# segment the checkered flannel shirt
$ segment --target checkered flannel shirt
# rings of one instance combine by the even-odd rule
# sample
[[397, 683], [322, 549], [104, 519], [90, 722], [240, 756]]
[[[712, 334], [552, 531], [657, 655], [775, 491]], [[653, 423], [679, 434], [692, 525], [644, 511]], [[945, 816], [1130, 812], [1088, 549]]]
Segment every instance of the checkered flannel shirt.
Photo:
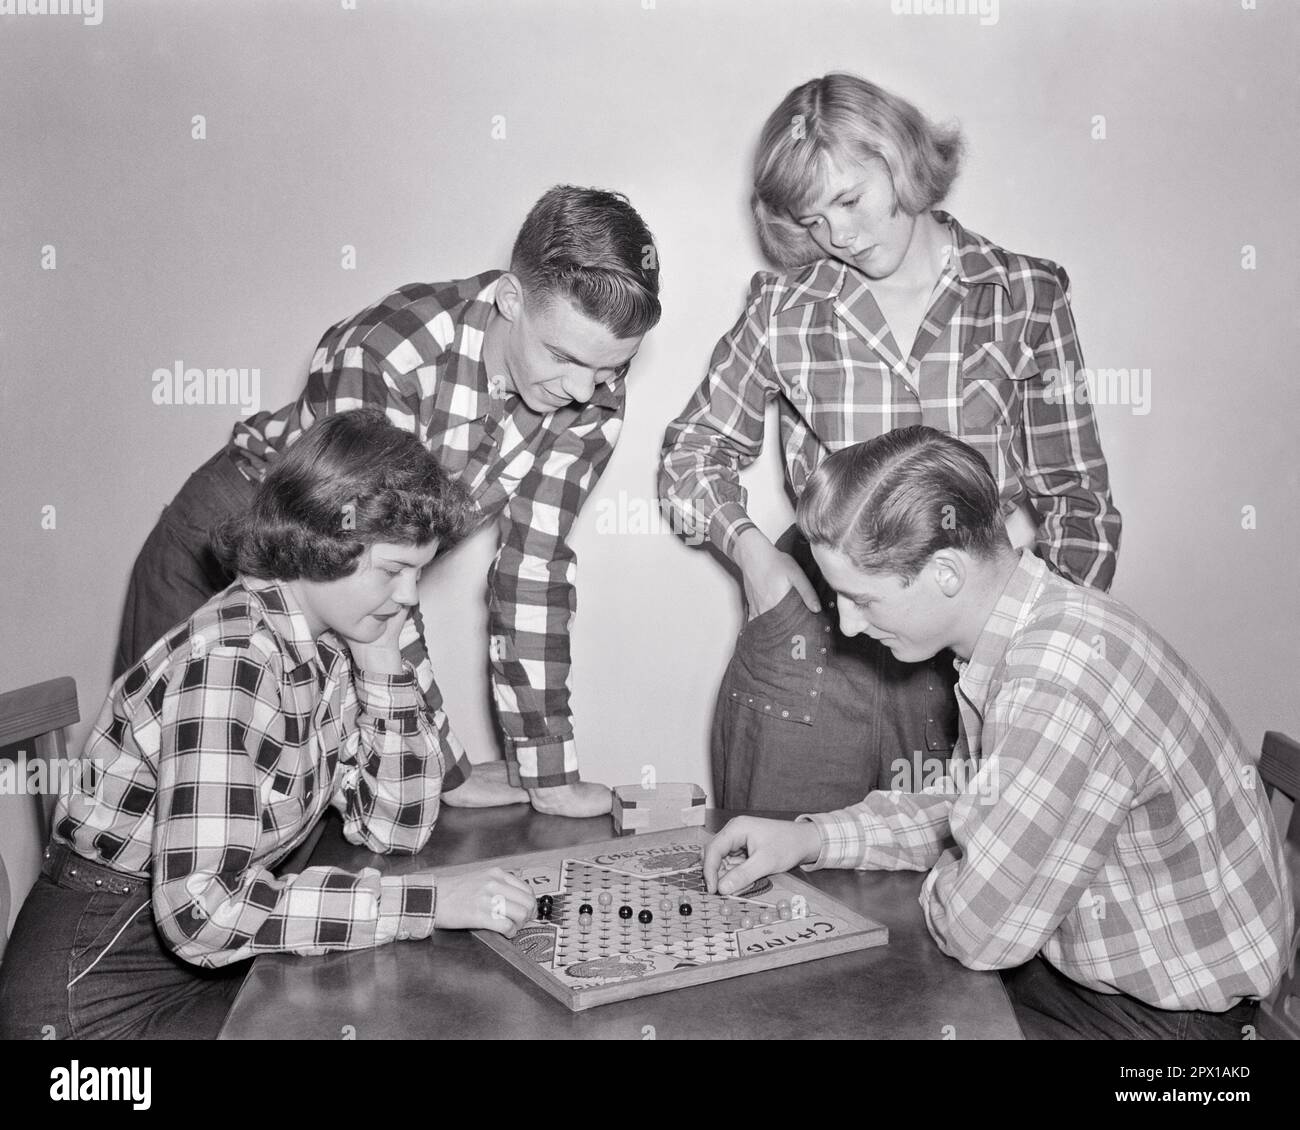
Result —
[[346, 839], [376, 852], [417, 853], [426, 843], [436, 820], [443, 777], [442, 743], [409, 664], [401, 675], [357, 671], [343, 642], [330, 631], [315, 639], [281, 583], [241, 578], [206, 603], [183, 627], [158, 642], [113, 685], [82, 756], [99, 767], [94, 783], [59, 799], [53, 837], [84, 857], [129, 875], [152, 879], [152, 908], [163, 938], [178, 955], [197, 966], [219, 966], [267, 952], [317, 953], [369, 947], [432, 933], [437, 885], [427, 874], [388, 877], [369, 867], [355, 873], [325, 866], [278, 878], [271, 869], [301, 843], [330, 805], [340, 812]]
[[[236, 425], [230, 442], [249, 477], [259, 480], [271, 462], [318, 417], [364, 406], [380, 407], [397, 426], [413, 433], [468, 490], [483, 520], [497, 519], [501, 544], [488, 574], [489, 656], [492, 688], [512, 773], [527, 787], [575, 782], [579, 774], [570, 707], [570, 627], [576, 610], [575, 555], [567, 540], [576, 516], [612, 454], [622, 423], [625, 402], [623, 376], [597, 387], [587, 404], [563, 407], [543, 417], [529, 410], [516, 395], [491, 387], [480, 354], [501, 271], [451, 282], [406, 285], [327, 331], [314, 354], [305, 390], [298, 400], [276, 412], [255, 415]], [[409, 622], [401, 641], [432, 710], [442, 708], [418, 617]], [[450, 736], [448, 789], [455, 787], [470, 768], [462, 747]]]
[[1076, 582], [1106, 590], [1113, 576], [1122, 519], [1110, 499], [1107, 468], [1090, 404], [1080, 395], [1083, 361], [1069, 304], [1069, 280], [1064, 269], [1051, 262], [1005, 251], [936, 210], [935, 218], [949, 226], [953, 248], [909, 356], [904, 359], [870, 291], [869, 279], [842, 263], [824, 258], [789, 274], [755, 273], [746, 310], [714, 350], [707, 375], [681, 416], [666, 429], [659, 487], [688, 533], [704, 533], [730, 557], [737, 537], [752, 526], [738, 473], [762, 451], [766, 404], [778, 399], [780, 438], [788, 481], [797, 498], [826, 455], [901, 427], [924, 424], [960, 438], [984, 455], [999, 486], [1004, 515], [1026, 500], [1038, 518], [1038, 551], [1055, 571]]
[[834, 813], [799, 817], [817, 824], [823, 845], [815, 866], [930, 870], [919, 896], [930, 932], [943, 951], [975, 969], [1015, 968], [1039, 954], [1074, 981], [1102, 993], [1123, 992], [1159, 1008], [1222, 1011], [1273, 991], [1288, 961], [1295, 920], [1288, 870], [1261, 779], [1238, 734], [1206, 685], [1163, 639], [1123, 605], [1108, 596], [1066, 583], [1026, 551], [965, 663], [958, 662], [958, 698], [968, 771], [950, 773], [921, 792], [874, 792], [858, 804]]

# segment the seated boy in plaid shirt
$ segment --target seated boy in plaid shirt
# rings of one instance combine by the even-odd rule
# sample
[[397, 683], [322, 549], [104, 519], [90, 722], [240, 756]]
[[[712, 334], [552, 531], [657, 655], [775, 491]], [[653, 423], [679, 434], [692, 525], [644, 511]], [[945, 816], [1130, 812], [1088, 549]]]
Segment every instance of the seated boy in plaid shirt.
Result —
[[[1262, 998], [1277, 985], [1293, 949], [1294, 910], [1281, 846], [1261, 781], [1239, 735], [1204, 682], [1155, 631], [1116, 599], [1054, 576], [1036, 556], [1010, 548], [989, 467], [974, 449], [936, 430], [916, 425], [840, 451], [821, 464], [798, 503], [797, 521], [837, 599], [840, 632], [876, 637], [903, 662], [919, 662], [949, 646], [956, 655], [960, 741], [938, 784], [907, 779], [914, 760], [899, 749], [893, 791], [878, 789], [847, 809], [785, 822], [747, 818], [733, 820], [709, 846], [704, 869], [710, 889], [726, 893], [793, 866], [929, 870], [919, 897], [929, 931], [942, 951], [974, 969], [1001, 970], [1021, 1027], [1030, 1038], [1243, 1038]], [[743, 850], [749, 859], [719, 875], [724, 857]]]
[[392, 425], [378, 408], [330, 415], [307, 432], [266, 475], [249, 511], [219, 531], [215, 546], [238, 578], [143, 655], [113, 686], [83, 756], [97, 768], [94, 781], [60, 799], [41, 877], [23, 906], [0, 976], [0, 1036], [36, 1038], [51, 1027], [59, 1038], [214, 1036], [242, 980], [244, 960], [265, 952], [316, 954], [428, 937], [435, 928], [483, 928], [511, 934], [530, 917], [534, 903], [527, 886], [496, 868], [453, 879], [312, 867], [296, 875], [274, 872], [331, 806], [342, 815], [345, 838], [377, 852], [418, 853], [435, 824], [448, 756], [447, 718], [429, 706], [399, 645], [423, 567], [467, 526], [472, 512], [466, 494], [413, 435]]

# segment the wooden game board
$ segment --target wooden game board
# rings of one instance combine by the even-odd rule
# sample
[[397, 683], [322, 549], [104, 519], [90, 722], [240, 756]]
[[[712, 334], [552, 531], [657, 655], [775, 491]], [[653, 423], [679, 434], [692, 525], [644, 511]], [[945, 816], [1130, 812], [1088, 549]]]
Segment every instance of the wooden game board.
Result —
[[[550, 921], [535, 918], [510, 939], [491, 931], [473, 931], [478, 938], [542, 988], [573, 1011], [886, 944], [887, 928], [848, 909], [821, 891], [787, 874], [764, 879], [736, 897], [707, 894], [702, 877], [702, 850], [711, 835], [693, 827], [509, 857], [440, 871], [447, 875], [496, 865], [516, 874], [532, 887], [537, 897], [550, 893], [554, 900]], [[584, 929], [579, 922], [579, 908], [584, 902], [593, 906], [593, 922]], [[622, 904], [632, 907], [632, 919], [620, 919], [617, 912]], [[652, 923], [642, 925], [637, 916], [644, 909], [654, 914]], [[602, 890], [613, 896], [608, 908], [598, 904]], [[682, 901], [689, 901], [693, 912], [687, 917], [678, 912]], [[667, 898], [672, 910], [661, 908]]]

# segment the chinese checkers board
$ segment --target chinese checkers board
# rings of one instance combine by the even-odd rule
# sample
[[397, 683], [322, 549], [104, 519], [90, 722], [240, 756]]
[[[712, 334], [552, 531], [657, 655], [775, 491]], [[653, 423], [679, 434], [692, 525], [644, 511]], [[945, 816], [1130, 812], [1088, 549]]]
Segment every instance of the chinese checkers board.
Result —
[[887, 928], [855, 913], [821, 891], [787, 874], [766, 878], [732, 897], [707, 894], [702, 875], [702, 852], [711, 836], [701, 828], [688, 828], [516, 856], [473, 865], [503, 867], [532, 887], [538, 903], [534, 918], [510, 939], [491, 931], [474, 931], [478, 938], [534, 982], [573, 1011], [887, 944]]

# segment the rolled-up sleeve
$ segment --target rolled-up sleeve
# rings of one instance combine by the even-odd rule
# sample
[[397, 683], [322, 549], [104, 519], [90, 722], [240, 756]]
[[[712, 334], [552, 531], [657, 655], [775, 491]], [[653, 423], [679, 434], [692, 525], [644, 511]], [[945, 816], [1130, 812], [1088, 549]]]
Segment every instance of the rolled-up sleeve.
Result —
[[747, 494], [740, 482], [740, 470], [753, 462], [762, 450], [766, 405], [777, 393], [769, 350], [769, 322], [774, 292], [773, 275], [760, 271], [752, 277], [745, 311], [714, 349], [707, 374], [680, 416], [667, 427], [662, 447], [659, 494], [674, 510], [678, 528], [689, 537], [707, 536], [719, 550], [731, 557], [737, 537], [754, 525], [746, 510]]
[[595, 403], [586, 405], [569, 425], [557, 430], [547, 449], [525, 472], [503, 503], [498, 519], [500, 546], [488, 573], [489, 657], [492, 689], [502, 732], [519, 768], [520, 783], [527, 787], [552, 787], [578, 780], [578, 765], [570, 702], [571, 660], [570, 631], [577, 606], [576, 583], [577, 556], [569, 541], [574, 522], [612, 455], [622, 426], [624, 400], [620, 395], [616, 409]]

